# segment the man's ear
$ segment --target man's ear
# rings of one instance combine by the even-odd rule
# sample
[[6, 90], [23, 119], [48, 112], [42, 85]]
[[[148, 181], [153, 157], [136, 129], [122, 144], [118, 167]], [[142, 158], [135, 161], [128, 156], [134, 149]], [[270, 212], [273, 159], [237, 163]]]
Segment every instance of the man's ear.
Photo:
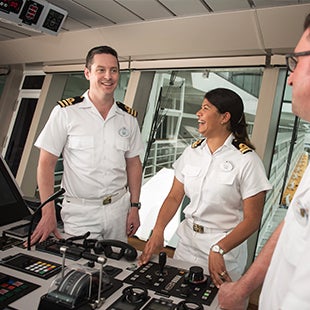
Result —
[[84, 75], [87, 80], [91, 79], [89, 78], [90, 74], [90, 70], [86, 67], [84, 69]]

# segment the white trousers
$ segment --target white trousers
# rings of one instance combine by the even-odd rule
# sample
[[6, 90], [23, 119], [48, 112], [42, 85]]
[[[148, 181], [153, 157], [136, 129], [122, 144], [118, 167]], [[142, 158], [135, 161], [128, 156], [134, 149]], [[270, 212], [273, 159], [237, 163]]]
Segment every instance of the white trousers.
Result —
[[88, 230], [91, 234], [89, 238], [94, 238], [99, 240], [106, 239], [116, 239], [127, 243], [127, 236], [126, 229], [127, 217], [130, 206], [130, 195], [128, 191], [118, 200], [113, 203], [105, 205], [88, 205], [84, 202], [71, 202], [68, 200], [64, 199], [61, 214], [62, 219], [64, 223], [64, 232], [74, 236], [85, 234]]
[[[174, 255], [174, 258], [180, 260], [189, 262], [192, 264], [202, 266], [208, 274], [208, 260], [210, 247], [226, 236], [230, 232], [210, 229], [207, 229], [206, 232], [202, 233], [195, 232], [192, 227], [192, 222], [186, 219], [181, 222], [178, 228], [177, 232], [179, 239]], [[234, 282], [236, 280], [243, 274], [247, 260], [247, 245], [245, 241], [241, 245], [224, 254], [226, 269]]]

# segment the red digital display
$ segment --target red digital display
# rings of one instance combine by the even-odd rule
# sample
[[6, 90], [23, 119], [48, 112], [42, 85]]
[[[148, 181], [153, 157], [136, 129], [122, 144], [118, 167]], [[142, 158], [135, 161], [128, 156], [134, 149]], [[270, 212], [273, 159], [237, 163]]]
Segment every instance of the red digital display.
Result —
[[29, 25], [36, 24], [43, 10], [44, 6], [41, 4], [37, 2], [30, 0], [26, 0], [26, 2], [19, 17], [22, 21], [24, 23]]
[[9, 2], [10, 12], [12, 12], [18, 14], [23, 4], [23, 0], [12, 0], [10, 1]]
[[0, 3], [0, 11], [2, 11], [9, 14], [10, 12], [18, 14], [22, 6], [23, 2], [23, 0], [1, 0]]

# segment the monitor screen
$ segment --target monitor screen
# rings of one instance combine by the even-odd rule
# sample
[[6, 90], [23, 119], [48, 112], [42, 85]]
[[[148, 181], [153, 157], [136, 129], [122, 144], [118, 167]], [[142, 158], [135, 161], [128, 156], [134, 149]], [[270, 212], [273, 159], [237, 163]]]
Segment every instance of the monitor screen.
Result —
[[14, 177], [2, 156], [0, 154], [0, 210], [1, 214], [0, 219], [0, 226], [10, 224], [23, 219], [31, 214], [23, 198], [20, 190], [16, 182]]

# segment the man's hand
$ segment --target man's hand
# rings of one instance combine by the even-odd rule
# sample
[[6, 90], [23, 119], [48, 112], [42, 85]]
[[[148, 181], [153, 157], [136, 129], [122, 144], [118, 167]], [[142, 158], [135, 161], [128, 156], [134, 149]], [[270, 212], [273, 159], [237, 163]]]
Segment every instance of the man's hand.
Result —
[[131, 207], [128, 214], [127, 219], [127, 225], [126, 229], [127, 233], [127, 236], [130, 237], [134, 236], [134, 235], [140, 226], [140, 220], [138, 210], [139, 209], [135, 207]]
[[220, 308], [220, 309], [231, 310], [243, 310], [247, 309], [248, 301], [248, 299], [241, 294], [238, 290], [240, 286], [239, 287], [238, 281], [236, 282], [223, 283], [220, 287], [218, 293], [218, 297]]
[[[45, 208], [44, 206], [44, 212], [42, 212], [42, 216], [31, 236], [30, 246], [35, 245], [36, 243], [45, 241], [50, 235], [51, 234], [53, 234], [57, 239], [61, 239], [62, 237], [57, 228], [57, 223], [54, 206], [50, 207], [46, 206]], [[25, 247], [27, 247], [27, 240], [24, 244]]]

